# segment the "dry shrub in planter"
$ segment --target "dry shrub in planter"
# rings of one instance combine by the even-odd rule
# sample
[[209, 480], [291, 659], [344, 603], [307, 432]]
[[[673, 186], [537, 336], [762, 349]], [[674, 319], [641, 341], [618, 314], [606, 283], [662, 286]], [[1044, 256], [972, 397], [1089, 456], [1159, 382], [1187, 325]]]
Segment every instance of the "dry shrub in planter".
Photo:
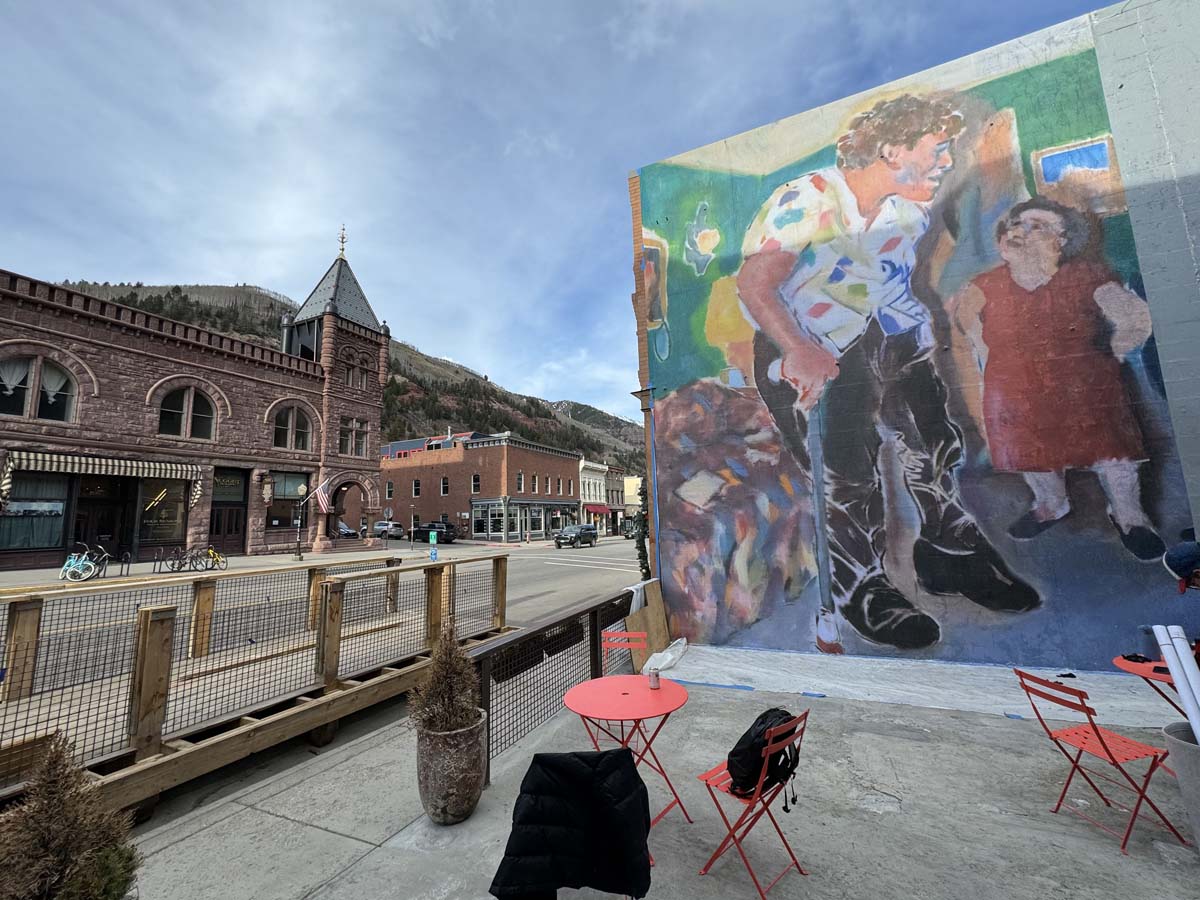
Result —
[[434, 648], [426, 680], [414, 690], [411, 713], [417, 724], [418, 786], [424, 810], [435, 823], [447, 825], [463, 821], [474, 811], [482, 792], [487, 766], [486, 714], [478, 706], [478, 684], [474, 665], [459, 646], [451, 628], [444, 630]]
[[90, 787], [83, 772], [72, 760], [72, 744], [58, 733], [48, 739], [46, 752], [21, 803], [0, 816], [0, 900], [121, 900], [131, 887], [141, 858], [129, 839], [130, 817], [108, 806], [99, 793]]

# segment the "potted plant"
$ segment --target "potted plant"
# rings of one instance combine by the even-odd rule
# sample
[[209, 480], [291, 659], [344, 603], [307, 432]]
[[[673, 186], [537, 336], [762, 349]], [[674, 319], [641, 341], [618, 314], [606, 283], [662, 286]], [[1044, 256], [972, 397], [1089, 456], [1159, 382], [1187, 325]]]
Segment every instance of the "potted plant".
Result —
[[472, 815], [481, 795], [487, 771], [486, 713], [478, 705], [478, 688], [475, 667], [457, 643], [452, 628], [444, 629], [433, 651], [428, 676], [414, 691], [412, 715], [416, 723], [418, 786], [423, 807], [432, 821], [442, 825], [457, 824]]
[[0, 896], [1, 900], [119, 900], [129, 895], [141, 859], [129, 840], [130, 816], [110, 807], [98, 792], [89, 785], [83, 772], [72, 760], [72, 744], [57, 732], [48, 739], [45, 752], [23, 801], [0, 816]]

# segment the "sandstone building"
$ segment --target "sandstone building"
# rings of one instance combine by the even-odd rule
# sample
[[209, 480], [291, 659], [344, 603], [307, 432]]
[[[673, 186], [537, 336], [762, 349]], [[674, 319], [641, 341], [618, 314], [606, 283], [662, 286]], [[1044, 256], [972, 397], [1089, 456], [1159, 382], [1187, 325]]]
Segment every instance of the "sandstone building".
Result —
[[23, 275], [0, 270], [0, 568], [58, 565], [77, 541], [102, 545], [113, 555], [145, 560], [178, 546], [216, 546], [226, 553], [262, 553], [295, 546], [297, 509], [303, 545], [328, 550], [346, 494], [362, 493], [362, 506], [373, 516], [381, 506], [378, 485], [379, 427], [387, 365], [388, 328], [374, 314], [348, 262], [340, 253], [293, 319], [284, 318], [279, 350], [82, 294]]

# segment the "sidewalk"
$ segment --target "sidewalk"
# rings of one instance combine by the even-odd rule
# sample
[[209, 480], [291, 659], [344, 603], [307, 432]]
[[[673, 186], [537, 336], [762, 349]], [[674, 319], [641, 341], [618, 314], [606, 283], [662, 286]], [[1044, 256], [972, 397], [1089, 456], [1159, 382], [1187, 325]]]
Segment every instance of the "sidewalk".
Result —
[[[987, 713], [834, 697], [844, 677], [866, 685], [876, 676], [865, 660], [841, 659], [822, 684], [831, 696], [809, 697], [793, 692], [689, 684], [690, 702], [669, 720], [656, 747], [695, 824], [672, 811], [650, 835], [656, 862], [649, 897], [695, 900], [753, 896], [748, 877], [733, 852], [706, 877], [696, 873], [722, 835], [716, 809], [695, 776], [719, 761], [758, 712], [772, 706], [812, 710], [795, 787], [800, 800], [791, 814], [778, 816], [810, 877], [789, 874], [776, 892], [780, 897], [951, 900], [1042, 900], [1046, 897], [1191, 896], [1200, 873], [1200, 856], [1148, 822], [1140, 823], [1124, 857], [1116, 840], [1068, 813], [1049, 813], [1067, 768], [1036, 722]], [[152, 821], [138, 829], [138, 842], [146, 858], [139, 885], [141, 900], [306, 900], [418, 898], [483, 899], [505, 847], [520, 782], [533, 754], [587, 749], [579, 719], [563, 712], [493, 761], [492, 782], [473, 818], [456, 827], [435, 827], [423, 816], [416, 790], [414, 735], [398, 704], [347, 725], [336, 743], [322, 753], [296, 743], [168, 796]], [[780, 871], [782, 852], [769, 827], [753, 833], [747, 849], [761, 873]], [[1150, 792], [1178, 825], [1185, 826], [1177, 786], [1161, 775]], [[709, 680], [717, 656], [696, 654], [689, 676]], [[644, 775], [655, 811], [665, 803], [665, 787], [649, 771]], [[1157, 730], [1120, 730], [1146, 742], [1160, 740]], [[1068, 801], [1083, 809], [1089, 798], [1073, 788]], [[559, 896], [600, 899], [596, 893], [563, 891]], [[911, 689], [930, 665], [908, 678]]]

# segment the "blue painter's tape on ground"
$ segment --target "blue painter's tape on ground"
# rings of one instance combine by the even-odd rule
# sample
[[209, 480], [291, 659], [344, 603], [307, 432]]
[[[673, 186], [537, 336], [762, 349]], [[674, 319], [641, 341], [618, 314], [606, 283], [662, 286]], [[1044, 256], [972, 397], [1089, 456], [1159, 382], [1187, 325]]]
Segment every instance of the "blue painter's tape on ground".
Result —
[[1008, 718], [1018, 720], [1023, 720], [1026, 718], [1022, 715], [1013, 713], [1007, 713], [1003, 714]]
[[681, 679], [670, 679], [680, 684], [705, 687], [728, 689], [746, 691], [754, 691], [753, 687], [748, 685], [730, 684], [723, 684], [694, 681], [689, 681]]

